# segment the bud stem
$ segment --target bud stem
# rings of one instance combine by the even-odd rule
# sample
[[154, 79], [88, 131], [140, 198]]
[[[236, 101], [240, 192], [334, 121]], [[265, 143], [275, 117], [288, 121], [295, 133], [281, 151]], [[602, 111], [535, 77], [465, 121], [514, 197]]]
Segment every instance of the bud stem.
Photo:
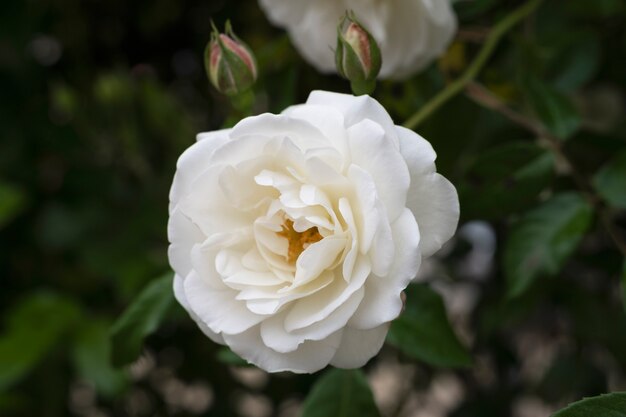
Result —
[[252, 112], [253, 107], [255, 102], [255, 93], [250, 89], [235, 95], [229, 97], [231, 104], [235, 110], [241, 113], [243, 117], [249, 116]]
[[351, 89], [354, 95], [369, 95], [375, 90], [376, 84], [376, 80], [354, 81], [351, 82]]

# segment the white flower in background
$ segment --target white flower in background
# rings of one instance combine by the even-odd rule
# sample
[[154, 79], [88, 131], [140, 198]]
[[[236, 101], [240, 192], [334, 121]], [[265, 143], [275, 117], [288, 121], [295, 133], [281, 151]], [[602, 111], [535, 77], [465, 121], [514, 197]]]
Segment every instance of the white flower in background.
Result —
[[334, 50], [336, 45], [338, 23], [347, 10], [353, 11], [359, 20], [373, 36], [379, 44], [382, 54], [383, 63], [379, 78], [401, 78], [406, 77], [424, 68], [445, 51], [456, 31], [457, 24], [450, 0], [258, 0], [271, 22], [286, 29], [298, 50], [309, 63], [322, 72], [335, 72]]
[[306, 104], [289, 107], [281, 115], [265, 114], [244, 119], [232, 129], [199, 134], [198, 141], [180, 157], [170, 195], [169, 260], [176, 273], [174, 287], [176, 297], [203, 330], [214, 341], [225, 344], [244, 359], [268, 371], [314, 372], [329, 364], [346, 368], [361, 367], [381, 349], [390, 323], [402, 310], [401, 293], [416, 274], [423, 256], [430, 256], [455, 233], [459, 214], [458, 196], [451, 183], [435, 171], [435, 153], [428, 142], [412, 131], [395, 125], [383, 107], [369, 96], [354, 96], [318, 91], [311, 94]]

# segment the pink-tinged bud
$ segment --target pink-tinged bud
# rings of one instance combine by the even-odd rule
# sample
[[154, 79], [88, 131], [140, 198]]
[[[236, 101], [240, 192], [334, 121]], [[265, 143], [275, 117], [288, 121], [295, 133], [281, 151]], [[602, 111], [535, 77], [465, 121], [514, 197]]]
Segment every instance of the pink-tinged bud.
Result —
[[338, 39], [336, 53], [336, 64], [339, 74], [351, 82], [352, 89], [355, 94], [369, 94], [374, 90], [376, 78], [380, 70], [382, 63], [381, 54], [378, 45], [372, 36], [356, 19], [353, 13], [346, 13], [338, 27]]
[[227, 21], [225, 34], [219, 33], [215, 27], [209, 43], [205, 51], [205, 67], [208, 77], [215, 88], [222, 93], [231, 96], [238, 95], [248, 90], [254, 83], [257, 77], [257, 68], [256, 61], [252, 52], [247, 45], [240, 40], [233, 32], [230, 23]]

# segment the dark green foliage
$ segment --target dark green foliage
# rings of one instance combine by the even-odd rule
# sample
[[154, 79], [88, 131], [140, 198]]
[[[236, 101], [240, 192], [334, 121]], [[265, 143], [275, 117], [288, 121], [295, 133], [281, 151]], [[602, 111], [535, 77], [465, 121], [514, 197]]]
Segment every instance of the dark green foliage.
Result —
[[130, 363], [138, 357], [142, 349], [143, 339], [157, 329], [174, 300], [173, 293], [173, 279], [171, 274], [167, 274], [150, 283], [137, 297], [127, 309], [117, 320], [111, 329], [112, 351], [112, 363], [116, 366], [121, 366]]
[[380, 415], [365, 377], [360, 370], [342, 370], [336, 369], [328, 371], [320, 377], [311, 390], [303, 407], [301, 417], [379, 417]]
[[41, 293], [29, 297], [9, 312], [4, 333], [0, 339], [0, 390], [4, 390], [24, 378], [45, 356], [50, 354], [63, 340], [70, 332], [72, 326], [76, 324], [80, 316], [79, 308], [70, 300], [48, 293]]
[[431, 365], [441, 367], [469, 367], [472, 363], [472, 359], [466, 348], [460, 343], [449, 323], [443, 302], [440, 296], [426, 285], [416, 284], [411, 286], [406, 290], [407, 298], [406, 309], [400, 317], [393, 322], [388, 337], [388, 342], [397, 347], [408, 356]]
[[110, 331], [111, 323], [101, 320], [94, 320], [84, 324], [76, 336], [76, 340], [73, 351], [73, 360], [78, 373], [84, 380], [91, 382], [99, 393], [106, 397], [114, 397], [127, 389], [128, 383], [128, 376], [126, 371], [113, 368], [110, 363], [111, 357], [111, 352]]
[[574, 133], [580, 124], [580, 117], [578, 113], [570, 99], [549, 85], [534, 78], [529, 78], [524, 85], [524, 89], [529, 103], [547, 129], [554, 135], [561, 139], [566, 139]]
[[597, 417], [622, 417], [626, 416], [626, 393], [614, 393], [592, 398], [585, 399], [571, 405], [565, 409], [553, 415], [553, 417], [588, 417], [592, 416]]
[[534, 144], [518, 141], [496, 147], [478, 155], [476, 159], [467, 171], [465, 180], [460, 187], [460, 198], [464, 213], [468, 216], [493, 219], [509, 214], [518, 212], [527, 208], [536, 200], [538, 195], [548, 186], [553, 176], [554, 164], [554, 158], [550, 153]]
[[611, 205], [620, 209], [626, 209], [626, 152], [622, 152], [609, 162], [594, 176], [593, 181], [595, 187], [600, 195]]
[[509, 286], [508, 295], [517, 296], [527, 290], [534, 280], [542, 276], [557, 274], [567, 259], [575, 249], [587, 230], [591, 222], [592, 210], [582, 196], [575, 194], [559, 194], [523, 216], [513, 227], [504, 252], [504, 268]]

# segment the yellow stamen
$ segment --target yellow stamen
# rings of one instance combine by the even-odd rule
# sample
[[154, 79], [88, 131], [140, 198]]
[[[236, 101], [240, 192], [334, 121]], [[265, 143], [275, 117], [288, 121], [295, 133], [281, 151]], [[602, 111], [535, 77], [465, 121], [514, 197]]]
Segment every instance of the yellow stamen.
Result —
[[288, 263], [294, 263], [300, 255], [309, 245], [319, 241], [323, 238], [320, 234], [317, 227], [313, 227], [301, 232], [296, 231], [293, 227], [293, 221], [289, 219], [286, 219], [281, 232], [277, 232], [278, 236], [286, 238], [289, 244], [287, 257]]

